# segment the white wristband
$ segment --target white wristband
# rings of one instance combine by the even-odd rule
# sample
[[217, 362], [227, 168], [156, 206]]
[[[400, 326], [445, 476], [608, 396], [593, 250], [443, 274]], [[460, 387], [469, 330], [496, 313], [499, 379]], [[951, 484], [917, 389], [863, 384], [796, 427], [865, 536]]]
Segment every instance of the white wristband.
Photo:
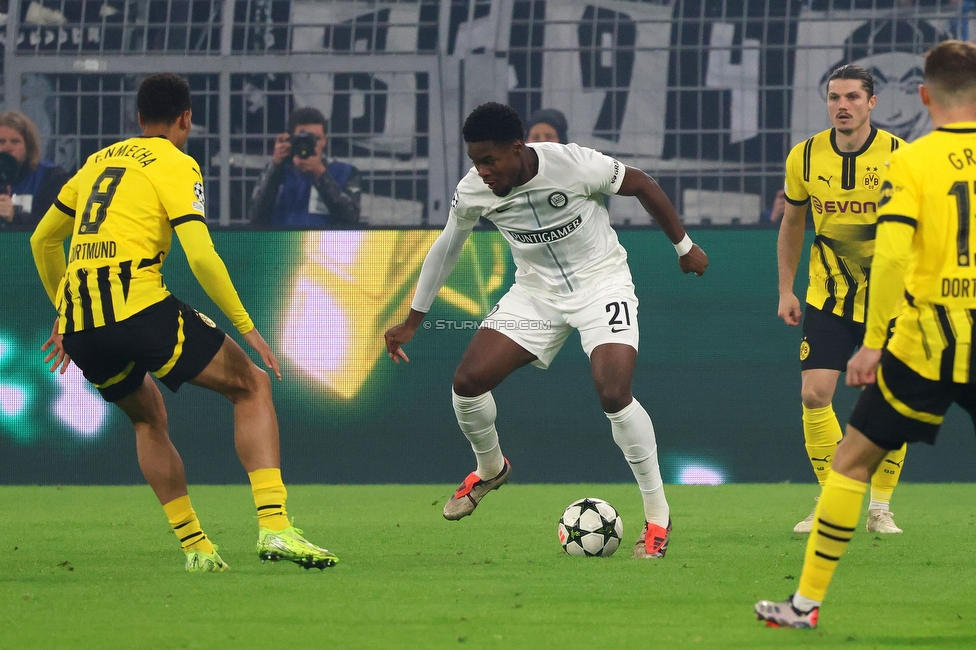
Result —
[[686, 233], [683, 239], [679, 242], [673, 245], [675, 249], [678, 256], [681, 257], [687, 254], [691, 250], [694, 245], [689, 235]]

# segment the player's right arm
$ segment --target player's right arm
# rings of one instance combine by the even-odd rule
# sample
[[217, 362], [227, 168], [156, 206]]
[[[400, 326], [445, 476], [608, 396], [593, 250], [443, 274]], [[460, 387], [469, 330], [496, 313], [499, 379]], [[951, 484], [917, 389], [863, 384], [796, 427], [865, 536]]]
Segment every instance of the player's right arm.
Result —
[[404, 322], [389, 329], [384, 336], [389, 357], [398, 363], [400, 359], [410, 362], [401, 346], [410, 341], [429, 310], [437, 294], [445, 283], [459, 260], [463, 246], [478, 219], [459, 219], [453, 209], [446, 226], [431, 247], [423, 263], [409, 314]]
[[74, 176], [62, 189], [57, 198], [38, 224], [30, 239], [33, 257], [42, 283], [52, 303], [57, 306], [57, 290], [65, 273], [67, 264], [64, 251], [64, 240], [73, 233], [75, 205], [77, 201], [76, 180]]
[[777, 243], [778, 289], [779, 296], [778, 315], [786, 324], [796, 326], [801, 322], [801, 306], [793, 290], [797, 269], [801, 255], [805, 232], [805, 223], [809, 196], [802, 180], [800, 165], [802, 165], [802, 144], [793, 149], [787, 159], [785, 188], [784, 189], [786, 204], [779, 231]]
[[876, 382], [876, 369], [886, 342], [891, 319], [897, 316], [902, 297], [905, 293], [905, 275], [913, 254], [913, 242], [917, 230], [921, 201], [920, 183], [911, 175], [911, 171], [897, 151], [886, 164], [888, 168], [886, 180], [881, 189], [874, 253], [871, 266], [871, 279], [868, 286], [868, 308], [863, 342], [859, 350], [848, 362], [846, 384], [852, 386], [861, 386]]
[[779, 299], [778, 316], [789, 325], [799, 325], [801, 318], [801, 309], [799, 301], [793, 290], [796, 273], [801, 255], [804, 238], [804, 231], [807, 208], [806, 204], [799, 206], [787, 202], [780, 226], [777, 245]]
[[[74, 219], [60, 209], [55, 202], [39, 223], [30, 240], [35, 263], [43, 285], [52, 303], [57, 306], [56, 293], [66, 269], [66, 261], [64, 251], [64, 240], [72, 234]], [[65, 373], [70, 363], [70, 359], [63, 347], [59, 324], [60, 318], [55, 318], [51, 335], [41, 347], [41, 352], [48, 352], [44, 359], [44, 364], [51, 364], [49, 370], [53, 372]]]
[[[57, 307], [57, 291], [65, 274], [67, 263], [64, 252], [64, 240], [72, 234], [74, 223], [74, 212], [77, 201], [76, 177], [65, 184], [57, 198], [38, 224], [30, 240], [33, 256], [41, 281], [52, 303]], [[43, 362], [51, 363], [50, 371], [65, 374], [71, 359], [63, 349], [58, 317], [53, 324], [51, 336], [41, 347], [42, 352], [48, 352]]]

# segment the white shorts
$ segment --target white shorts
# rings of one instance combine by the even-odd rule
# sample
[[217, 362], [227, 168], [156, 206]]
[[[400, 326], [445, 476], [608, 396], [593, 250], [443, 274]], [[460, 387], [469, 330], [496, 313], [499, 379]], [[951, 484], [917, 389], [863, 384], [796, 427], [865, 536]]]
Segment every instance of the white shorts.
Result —
[[554, 302], [555, 297], [530, 293], [517, 284], [513, 285], [485, 318], [479, 327], [498, 330], [538, 358], [532, 364], [543, 369], [547, 369], [573, 329], [579, 330], [583, 351], [589, 356], [594, 348], [605, 343], [618, 343], [628, 345], [637, 350], [639, 342], [638, 302], [629, 273], [614, 275], [582, 295]]

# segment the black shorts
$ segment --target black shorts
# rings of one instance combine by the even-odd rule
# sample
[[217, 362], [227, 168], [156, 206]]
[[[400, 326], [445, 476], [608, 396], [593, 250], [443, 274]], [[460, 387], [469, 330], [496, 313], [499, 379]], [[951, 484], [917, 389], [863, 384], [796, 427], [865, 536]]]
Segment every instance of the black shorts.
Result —
[[222, 345], [227, 335], [208, 318], [171, 295], [161, 301], [124, 320], [96, 328], [83, 330], [64, 335], [63, 344], [65, 351], [82, 371], [86, 379], [95, 386], [106, 401], [115, 402], [131, 394], [142, 385], [146, 372], [151, 372], [174, 393], [181, 385], [199, 375], [214, 357]]
[[849, 360], [858, 346], [862, 343], [865, 332], [865, 325], [822, 310], [807, 304], [805, 308], [802, 327], [803, 336], [800, 347], [801, 370], [826, 369], [845, 371]]
[[848, 423], [878, 445], [889, 450], [899, 449], [904, 443], [924, 442], [930, 445], [934, 443], [948, 407], [955, 401], [972, 416], [976, 407], [976, 385], [934, 381], [922, 377], [885, 349], [882, 356], [876, 383], [867, 386], [859, 397]]

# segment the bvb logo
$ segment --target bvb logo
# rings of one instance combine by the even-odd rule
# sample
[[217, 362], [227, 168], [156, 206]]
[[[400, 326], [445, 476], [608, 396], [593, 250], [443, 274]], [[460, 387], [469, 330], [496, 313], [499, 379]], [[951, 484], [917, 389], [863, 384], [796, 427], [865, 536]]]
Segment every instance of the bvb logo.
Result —
[[811, 349], [809, 344], [806, 340], [802, 340], [800, 347], [800, 360], [803, 361], [807, 359], [810, 353]]
[[201, 312], [196, 312], [197, 314], [204, 323], [211, 328], [216, 328], [216, 323], [206, 315]]
[[879, 187], [880, 183], [880, 179], [877, 173], [872, 171], [867, 173], [864, 177], [863, 182], [865, 188], [869, 190], [875, 190]]

